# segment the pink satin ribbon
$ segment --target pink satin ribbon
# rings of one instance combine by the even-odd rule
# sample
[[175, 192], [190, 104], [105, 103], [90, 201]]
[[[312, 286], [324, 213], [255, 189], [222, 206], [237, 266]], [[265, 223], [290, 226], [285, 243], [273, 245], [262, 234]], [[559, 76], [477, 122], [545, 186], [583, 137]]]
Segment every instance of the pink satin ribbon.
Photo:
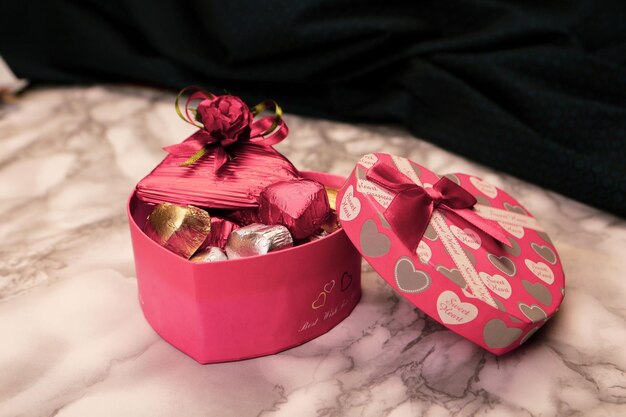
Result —
[[367, 171], [367, 179], [396, 194], [394, 198], [383, 214], [395, 233], [410, 251], [414, 253], [429, 224], [433, 211], [437, 209], [457, 215], [476, 227], [507, 246], [511, 246], [503, 229], [495, 222], [479, 216], [472, 208], [477, 202], [476, 198], [463, 188], [447, 178], [442, 176], [431, 188], [418, 186], [409, 178], [393, 167], [379, 161]]
[[200, 125], [195, 122], [195, 118], [190, 113], [190, 103], [195, 100], [213, 100], [217, 97], [203, 89], [190, 95], [186, 101], [184, 111], [184, 116], [179, 112], [180, 116], [189, 123], [200, 128], [192, 137], [181, 143], [168, 146], [162, 149], [173, 155], [190, 157], [195, 156], [204, 148], [205, 152], [199, 155], [190, 162], [186, 162], [182, 165], [189, 165], [206, 154], [214, 156], [214, 172], [218, 171], [230, 158], [225, 148], [232, 145], [240, 146], [249, 143], [271, 146], [280, 142], [287, 137], [289, 129], [282, 118], [282, 111], [273, 101], [265, 101], [256, 106], [252, 110], [255, 116], [257, 108], [259, 113], [272, 105], [277, 108], [276, 115], [269, 115], [252, 122], [250, 126], [250, 134], [235, 140], [229, 138], [222, 140], [214, 137]]

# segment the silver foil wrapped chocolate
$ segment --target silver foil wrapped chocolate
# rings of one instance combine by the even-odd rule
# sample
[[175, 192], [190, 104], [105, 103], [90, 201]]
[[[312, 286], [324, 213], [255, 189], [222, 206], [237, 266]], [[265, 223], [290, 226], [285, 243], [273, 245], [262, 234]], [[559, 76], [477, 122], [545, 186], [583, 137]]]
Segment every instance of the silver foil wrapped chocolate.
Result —
[[293, 246], [293, 239], [287, 228], [281, 225], [267, 225], [255, 223], [238, 229], [232, 232], [229, 237], [226, 246], [226, 252], [229, 259], [234, 259], [264, 254]]
[[218, 247], [207, 247], [209, 248], [202, 249], [195, 253], [190, 259], [191, 262], [197, 263], [214, 262], [218, 261], [227, 260], [228, 258], [224, 251]]

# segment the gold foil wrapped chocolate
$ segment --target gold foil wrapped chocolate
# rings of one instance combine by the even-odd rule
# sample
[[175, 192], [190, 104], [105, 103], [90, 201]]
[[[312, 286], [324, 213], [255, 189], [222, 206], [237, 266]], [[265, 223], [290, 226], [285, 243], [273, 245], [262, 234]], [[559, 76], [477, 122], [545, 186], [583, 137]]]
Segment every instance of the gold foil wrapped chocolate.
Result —
[[336, 202], [338, 191], [338, 189], [331, 187], [325, 186], [325, 190], [328, 198], [329, 205], [331, 210], [336, 211]]
[[205, 249], [201, 249], [194, 254], [190, 259], [191, 262], [198, 263], [214, 262], [219, 261], [227, 260], [228, 258], [224, 251], [218, 247], [209, 247]]
[[168, 203], [163, 203], [156, 206], [147, 219], [144, 229], [146, 235], [163, 247], [187, 259], [191, 257], [206, 239], [210, 231], [210, 223], [211, 219], [209, 215], [206, 211], [193, 206], [181, 206]]
[[230, 234], [225, 250], [229, 259], [234, 259], [264, 254], [293, 246], [293, 239], [287, 228], [281, 225], [267, 225], [255, 223], [238, 229]]

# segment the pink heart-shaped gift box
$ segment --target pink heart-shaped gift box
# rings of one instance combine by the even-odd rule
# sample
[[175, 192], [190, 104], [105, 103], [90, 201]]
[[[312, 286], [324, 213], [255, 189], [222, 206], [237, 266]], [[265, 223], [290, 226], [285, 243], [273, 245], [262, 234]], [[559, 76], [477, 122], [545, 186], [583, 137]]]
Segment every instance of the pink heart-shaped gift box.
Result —
[[429, 188], [441, 178], [434, 173], [405, 158], [380, 153], [363, 156], [338, 194], [338, 213], [343, 228], [355, 246], [386, 282], [424, 312], [450, 329], [495, 354], [503, 354], [521, 345], [557, 311], [564, 295], [564, 275], [556, 249], [539, 224], [519, 202], [502, 190], [476, 177], [459, 173], [446, 176], [476, 197], [477, 203], [473, 208], [474, 212], [497, 223], [510, 246], [501, 243], [461, 217], [435, 208], [424, 234], [415, 252], [398, 238], [386, 217], [386, 211], [396, 195], [368, 179], [368, 172], [376, 164], [386, 164], [403, 174], [420, 187]]
[[[275, 353], [301, 344], [327, 332], [348, 316], [360, 299], [361, 256], [341, 229], [323, 238], [292, 248], [254, 257], [201, 264], [193, 263], [163, 248], [146, 236], [142, 230], [147, 217], [153, 206], [140, 200], [134, 191], [128, 202], [128, 215], [136, 267], [140, 304], [147, 321], [163, 339], [201, 363], [231, 361]], [[303, 177], [314, 179], [334, 188], [339, 188], [345, 179], [329, 174], [303, 172]]]

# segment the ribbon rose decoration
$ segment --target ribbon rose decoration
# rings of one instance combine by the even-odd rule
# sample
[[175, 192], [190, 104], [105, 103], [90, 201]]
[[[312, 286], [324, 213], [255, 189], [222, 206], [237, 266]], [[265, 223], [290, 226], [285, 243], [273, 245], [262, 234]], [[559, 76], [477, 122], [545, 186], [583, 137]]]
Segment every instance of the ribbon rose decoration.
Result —
[[[183, 120], [201, 129], [185, 142], [165, 147], [166, 152], [175, 155], [189, 156], [187, 160], [180, 165], [185, 166], [191, 165], [206, 154], [214, 154], [214, 171], [216, 172], [229, 160], [228, 147], [238, 144], [252, 143], [270, 146], [282, 141], [288, 135], [288, 128], [282, 118], [282, 108], [274, 100], [267, 100], [260, 103], [250, 109], [242, 100], [235, 96], [229, 95], [216, 96], [200, 87], [193, 86], [182, 89], [176, 99], [176, 112]], [[269, 109], [274, 109], [274, 115], [268, 115], [254, 121], [255, 117]], [[189, 93], [183, 111], [180, 107], [181, 98]]]

